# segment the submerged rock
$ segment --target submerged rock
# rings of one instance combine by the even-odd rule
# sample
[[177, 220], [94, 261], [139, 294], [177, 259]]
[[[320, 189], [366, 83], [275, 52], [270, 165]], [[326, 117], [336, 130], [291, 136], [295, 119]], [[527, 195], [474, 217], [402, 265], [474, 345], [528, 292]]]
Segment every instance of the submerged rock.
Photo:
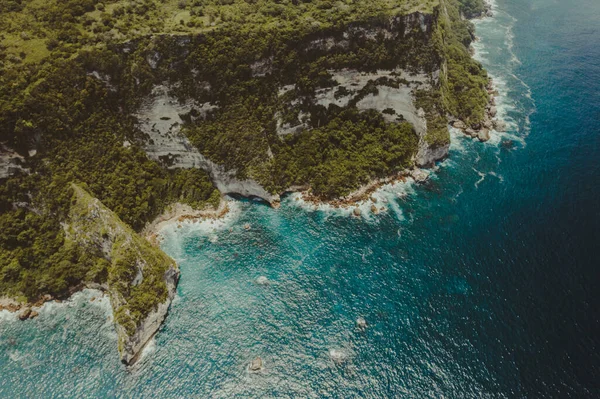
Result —
[[247, 224], [244, 224], [244, 229], [249, 230], [251, 229], [251, 225], [249, 223], [245, 223]]
[[503, 148], [507, 149], [511, 149], [515, 147], [514, 146], [515, 144], [513, 140], [503, 140], [501, 144]]
[[329, 352], [329, 356], [332, 361], [337, 365], [343, 364], [347, 360], [348, 356], [348, 355], [344, 350], [336, 349], [330, 349]]
[[264, 276], [260, 276], [255, 280], [256, 284], [260, 285], [265, 286], [270, 284], [270, 280], [266, 277]]
[[356, 321], [356, 326], [361, 330], [363, 330], [367, 328], [367, 324], [366, 320], [362, 317], [358, 317]]
[[251, 361], [251, 362], [249, 366], [249, 370], [252, 372], [258, 372], [262, 370], [263, 368], [263, 362], [261, 358], [259, 357], [258, 357]]

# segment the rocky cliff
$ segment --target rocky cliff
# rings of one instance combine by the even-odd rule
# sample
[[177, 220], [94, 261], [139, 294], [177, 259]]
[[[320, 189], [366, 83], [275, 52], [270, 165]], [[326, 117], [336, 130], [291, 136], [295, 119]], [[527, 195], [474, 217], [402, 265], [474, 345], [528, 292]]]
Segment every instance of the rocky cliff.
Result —
[[167, 314], [170, 304], [174, 297], [180, 273], [176, 263], [159, 249], [154, 247], [125, 224], [110, 210], [80, 187], [73, 184], [74, 194], [68, 221], [64, 226], [67, 239], [84, 248], [89, 255], [98, 257], [98, 268], [106, 268], [108, 290], [113, 310], [116, 330], [118, 334], [118, 347], [123, 363], [130, 364], [135, 362], [143, 348], [159, 329]]
[[[205, 43], [211, 40], [209, 35], [173, 37], [159, 36], [150, 43], [128, 43], [121, 51], [138, 57], [135, 66], [142, 62], [154, 77], [154, 88], [146, 93], [135, 116], [146, 138], [141, 144], [149, 156], [170, 168], [201, 168], [208, 172], [217, 188], [222, 192], [263, 198], [270, 203], [277, 203], [280, 194], [289, 190], [291, 186], [305, 185], [305, 181], [273, 181], [272, 174], [288, 173], [277, 170], [282, 146], [294, 141], [293, 137], [327, 123], [334, 115], [347, 109], [356, 109], [360, 112], [375, 110], [389, 123], [410, 122], [418, 138], [418, 146], [413, 149], [412, 162], [420, 166], [429, 166], [448, 155], [449, 135], [446, 128], [443, 143], [428, 140], [428, 119], [440, 117], [430, 104], [422, 104], [417, 101], [418, 94], [439, 92], [444, 73], [442, 69], [443, 57], [432, 41], [439, 22], [438, 12], [434, 9], [430, 13], [418, 12], [352, 23], [342, 28], [316, 29], [297, 38], [271, 45], [283, 47], [281, 51], [248, 51], [242, 43], [226, 49], [239, 56], [228, 59], [226, 64], [214, 66], [216, 70], [210, 73], [211, 66], [199, 65], [198, 60], [207, 61], [204, 52], [211, 49]], [[330, 63], [338, 67], [323, 70], [317, 79], [289, 70], [288, 57], [298, 57], [297, 69], [314, 68], [310, 63], [321, 58], [335, 58], [341, 60]], [[240, 114], [238, 102], [257, 102], [265, 109], [256, 124], [250, 115], [235, 123], [236, 117]], [[253, 91], [277, 89], [258, 102], [245, 87], [259, 86]], [[384, 52], [380, 59], [359, 61], [364, 55], [359, 48]], [[218, 135], [197, 137], [196, 132], [216, 122], [220, 123], [214, 130]], [[238, 137], [252, 129], [256, 129], [245, 142]], [[354, 53], [357, 60], [344, 58], [346, 53]], [[226, 91], [238, 84], [240, 89]], [[271, 110], [270, 121], [264, 115]]]

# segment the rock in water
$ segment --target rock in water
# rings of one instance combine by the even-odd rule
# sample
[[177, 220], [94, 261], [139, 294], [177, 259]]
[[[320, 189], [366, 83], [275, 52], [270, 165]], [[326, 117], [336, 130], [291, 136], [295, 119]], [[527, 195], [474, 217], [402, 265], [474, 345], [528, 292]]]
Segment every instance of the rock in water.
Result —
[[359, 208], [354, 208], [353, 212], [354, 216], [358, 216], [357, 217], [361, 216], [361, 212]]
[[251, 229], [251, 225], [248, 223], [247, 222], [244, 226], [244, 229], [249, 230]]
[[26, 320], [30, 318], [32, 312], [31, 308], [25, 308], [19, 315], [19, 319], [22, 321]]
[[378, 210], [376, 206], [374, 205], [371, 206], [371, 211], [373, 214], [377, 214], [378, 212]]
[[356, 321], [356, 325], [359, 329], [363, 330], [366, 329], [367, 325], [367, 324], [366, 320], [362, 317], [358, 317]]
[[266, 286], [270, 284], [270, 282], [268, 278], [264, 276], [260, 276], [255, 280], [258, 285]]
[[262, 370], [263, 368], [263, 362], [261, 358], [259, 357], [258, 357], [253, 360], [252, 361], [249, 366], [249, 370], [252, 372], [258, 372]]
[[478, 139], [482, 142], [486, 142], [490, 140], [490, 137], [489, 130], [485, 128], [478, 132]]
[[39, 316], [39, 313], [36, 311], [31, 311], [31, 314], [29, 316], [30, 319], [33, 319]]
[[494, 120], [493, 122], [494, 130], [496, 130], [498, 132], [505, 132], [506, 130], [506, 124], [504, 121], [498, 120]]
[[330, 357], [333, 362], [337, 365], [343, 364], [347, 359], [347, 354], [343, 350], [335, 349], [330, 349], [329, 354]]
[[429, 177], [429, 173], [427, 171], [420, 169], [412, 169], [411, 174], [412, 178], [418, 183], [422, 183], [426, 181]]
[[497, 114], [497, 107], [493, 106], [490, 109], [489, 114], [491, 117], [495, 117]]
[[510, 140], [506, 140], [502, 141], [502, 147], [506, 149], [510, 149], [514, 148], [514, 141]]
[[453, 125], [455, 128], [463, 130], [467, 128], [467, 127], [464, 122], [458, 120], [454, 122]]
[[472, 128], [468, 128], [464, 130], [465, 134], [472, 137], [476, 137], [477, 135], [477, 133]]

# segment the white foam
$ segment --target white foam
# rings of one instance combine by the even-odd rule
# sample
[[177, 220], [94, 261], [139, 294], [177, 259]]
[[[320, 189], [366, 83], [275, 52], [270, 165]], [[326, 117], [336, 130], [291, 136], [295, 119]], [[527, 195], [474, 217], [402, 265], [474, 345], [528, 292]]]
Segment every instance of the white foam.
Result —
[[0, 311], [0, 322], [6, 321], [10, 321], [15, 320], [18, 318], [18, 313], [9, 312], [8, 310], [4, 310]]
[[175, 236], [186, 236], [192, 234], [196, 236], [208, 236], [211, 242], [218, 242], [218, 232], [232, 227], [239, 218], [241, 214], [241, 206], [239, 202], [234, 200], [228, 200], [228, 205], [229, 211], [223, 217], [216, 219], [208, 218], [188, 219], [181, 221], [173, 221], [165, 225], [157, 234], [162, 238], [171, 238]]
[[[500, 7], [496, 1], [489, 1], [494, 17], [484, 18], [473, 21], [478, 31], [484, 28], [493, 32], [503, 28], [504, 45], [510, 57], [507, 65], [496, 66], [499, 71], [495, 73], [489, 73], [500, 93], [496, 98], [499, 119], [504, 120], [507, 124], [507, 133], [496, 133], [491, 137], [495, 140], [490, 140], [489, 144], [496, 145], [505, 139], [519, 141], [524, 148], [526, 144], [525, 140], [530, 132], [530, 117], [536, 110], [536, 104], [532, 97], [531, 87], [515, 74], [513, 69], [523, 64], [514, 51], [514, 28], [518, 20]], [[509, 78], [519, 84], [525, 91], [524, 97], [532, 103], [522, 109], [518, 104], [519, 99], [512, 99], [507, 96], [509, 92], [509, 86], [503, 78]], [[490, 54], [483, 42], [479, 41], [473, 44], [475, 59], [483, 63], [489, 70], [491, 66], [486, 56]], [[518, 122], [507, 115], [512, 112], [522, 113], [524, 122], [522, 132]]]
[[[102, 308], [107, 316], [112, 317], [112, 309], [109, 298], [101, 291], [96, 289], [86, 288], [75, 293], [69, 298], [61, 302], [52, 301], [46, 302], [41, 307], [33, 307], [33, 309], [39, 313], [39, 317], [46, 315], [52, 316], [67, 308], [79, 307], [86, 302], [91, 302], [92, 305]], [[20, 312], [9, 312], [8, 310], [0, 311], [0, 321], [17, 320]], [[96, 298], [92, 303], [91, 298]]]
[[485, 180], [486, 174], [474, 168], [472, 168], [480, 177], [480, 179], [476, 182], [475, 183], [475, 188], [477, 189], [480, 183], [481, 183]]
[[[378, 215], [386, 212], [390, 210], [396, 214], [400, 220], [404, 219], [398, 200], [415, 193], [414, 185], [416, 181], [409, 177], [405, 182], [401, 181], [384, 184], [369, 195], [369, 199], [357, 202], [355, 205], [350, 205], [346, 207], [336, 207], [326, 203], [316, 204], [304, 200], [301, 193], [294, 193], [288, 196], [284, 202], [284, 206], [294, 206], [299, 207], [308, 212], [322, 212], [327, 214], [327, 216], [354, 217], [354, 211], [357, 207], [360, 211], [360, 217], [367, 222], [378, 222]], [[372, 212], [373, 205], [377, 210], [377, 215]], [[370, 198], [374, 198], [376, 202], [371, 201]]]

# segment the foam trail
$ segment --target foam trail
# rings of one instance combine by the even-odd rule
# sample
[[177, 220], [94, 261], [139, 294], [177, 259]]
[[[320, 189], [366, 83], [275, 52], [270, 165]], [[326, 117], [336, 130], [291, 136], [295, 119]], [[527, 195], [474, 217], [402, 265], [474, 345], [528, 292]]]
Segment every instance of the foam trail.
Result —
[[481, 172], [474, 168], [472, 168], [480, 177], [480, 179], [476, 182], [475, 183], [475, 188], [478, 189], [479, 184], [483, 182], [485, 180], [486, 174], [486, 173]]

